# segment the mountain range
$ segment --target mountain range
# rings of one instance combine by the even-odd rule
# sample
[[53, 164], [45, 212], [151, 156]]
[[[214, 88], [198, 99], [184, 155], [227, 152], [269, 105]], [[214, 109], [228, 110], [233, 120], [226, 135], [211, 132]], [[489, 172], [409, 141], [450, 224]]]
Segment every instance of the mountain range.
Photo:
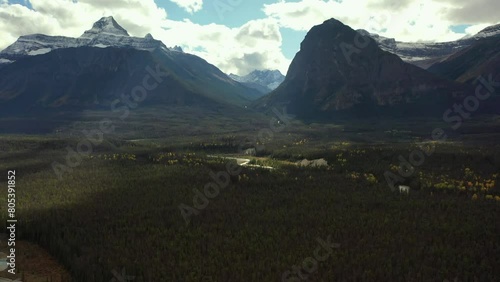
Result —
[[216, 67], [196, 56], [184, 52], [178, 47], [169, 49], [160, 41], [155, 39], [149, 34], [143, 38], [132, 37], [111, 17], [105, 17], [96, 22], [91, 29], [86, 31], [79, 38], [55, 37], [38, 34], [23, 36], [0, 53], [0, 57], [4, 63], [0, 70], [0, 114], [7, 115], [14, 113], [37, 114], [41, 112], [48, 114], [64, 111], [76, 112], [81, 110], [109, 108], [112, 102], [120, 97], [123, 93], [128, 94], [137, 86], [143, 85], [144, 78], [153, 71], [164, 74], [160, 85], [148, 91], [148, 99], [142, 104], [159, 106], [186, 105], [203, 105], [207, 107], [224, 106], [243, 106], [261, 96], [260, 92], [233, 80]]
[[[202, 58], [184, 52], [177, 46], [170, 48], [149, 34], [142, 38], [132, 37], [111, 17], [103, 17], [78, 38], [37, 34], [23, 36], [0, 53], [0, 117], [29, 116], [38, 117], [53, 114], [76, 113], [86, 110], [107, 110], [117, 99], [121, 100], [153, 77], [159, 84], [148, 88], [147, 98], [142, 104], [145, 108], [156, 107], [196, 106], [196, 108], [213, 109], [222, 108], [243, 109], [249, 106], [263, 112], [286, 105], [289, 112], [303, 119], [324, 119], [389, 116], [395, 117], [418, 116], [434, 116], [439, 118], [445, 109], [474, 93], [474, 82], [478, 75], [499, 74], [500, 30], [499, 25], [489, 27], [474, 36], [453, 42], [437, 43], [403, 43], [361, 30], [357, 31], [333, 18], [314, 27], [308, 32], [291, 64], [285, 77], [277, 70], [256, 70], [245, 76], [228, 75]], [[498, 95], [494, 96], [479, 113], [498, 113]]]
[[160, 41], [153, 38], [151, 34], [147, 34], [144, 38], [133, 37], [129, 36], [128, 32], [117, 23], [113, 17], [103, 17], [93, 25], [91, 29], [84, 32], [80, 37], [76, 38], [57, 36], [49, 36], [41, 34], [37, 34], [22, 36], [13, 44], [0, 52], [0, 63], [7, 64], [28, 56], [40, 55], [48, 53], [53, 50], [71, 48], [86, 47], [107, 48], [105, 47], [130, 48], [138, 50], [152, 51], [156, 49], [160, 49], [166, 51], [183, 51], [178, 48], [168, 48]]
[[275, 89], [284, 81], [285, 77], [279, 70], [255, 70], [250, 73], [244, 76], [240, 76], [233, 74], [228, 74], [232, 79], [257, 90], [264, 94], [268, 93]]
[[496, 38], [500, 37], [500, 24], [496, 24], [485, 28], [473, 36], [468, 36], [458, 40], [448, 42], [426, 43], [419, 42], [413, 43], [397, 41], [393, 38], [389, 38], [374, 34], [361, 29], [357, 31], [364, 35], [367, 35], [373, 38], [377, 43], [381, 49], [397, 55], [404, 61], [415, 65], [425, 69], [429, 68], [433, 64], [440, 62], [459, 51], [472, 46], [478, 42], [488, 38]]

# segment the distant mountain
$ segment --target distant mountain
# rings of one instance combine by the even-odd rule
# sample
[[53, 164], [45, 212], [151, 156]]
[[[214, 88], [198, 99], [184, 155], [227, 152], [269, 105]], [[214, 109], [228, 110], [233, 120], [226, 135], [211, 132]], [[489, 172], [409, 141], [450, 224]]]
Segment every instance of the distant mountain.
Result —
[[150, 90], [144, 105], [166, 106], [171, 105], [190, 105], [195, 104], [210, 107], [215, 105], [242, 106], [259, 97], [259, 92], [234, 81], [217, 68], [199, 57], [185, 53], [178, 47], [171, 49], [149, 35], [144, 38], [131, 37], [111, 16], [99, 20], [79, 38], [57, 37], [42, 35], [32, 35], [24, 36], [0, 53], [1, 58], [10, 62], [0, 67], [0, 114], [35, 114], [39, 112], [77, 111], [88, 109], [110, 108], [111, 102], [123, 93], [128, 94], [136, 87], [144, 84], [144, 76], [152, 77], [151, 72], [162, 73], [162, 83]]
[[444, 60], [453, 54], [461, 50], [471, 46], [477, 42], [487, 38], [500, 37], [500, 23], [486, 28], [482, 30], [474, 36], [466, 37], [455, 41], [432, 43], [419, 43], [421, 42], [412, 43], [396, 41], [395, 39], [385, 37], [370, 33], [365, 30], [358, 30], [361, 34], [371, 36], [377, 43], [381, 49], [397, 55], [404, 61], [426, 69], [433, 64]]
[[473, 92], [470, 87], [445, 79], [440, 78], [420, 68], [402, 61], [398, 56], [380, 49], [375, 41], [369, 37], [365, 37], [367, 45], [354, 50], [350, 56], [348, 44], [353, 44], [358, 33], [334, 18], [312, 28], [307, 34], [290, 66], [284, 82], [275, 90], [255, 103], [256, 108], [269, 109], [278, 105], [286, 105], [289, 112], [305, 119], [325, 118], [387, 115], [392, 116], [416, 115], [421, 116], [441, 114], [456, 99]]
[[473, 45], [462, 50], [452, 55], [445, 60], [431, 66], [428, 70], [431, 72], [460, 82], [471, 83], [480, 75], [487, 76], [491, 74], [492, 76], [500, 75], [500, 37], [487, 37]]
[[244, 76], [240, 76], [233, 74], [228, 75], [233, 79], [250, 87], [258, 90], [264, 94], [268, 93], [275, 89], [284, 81], [285, 77], [279, 70], [256, 70]]

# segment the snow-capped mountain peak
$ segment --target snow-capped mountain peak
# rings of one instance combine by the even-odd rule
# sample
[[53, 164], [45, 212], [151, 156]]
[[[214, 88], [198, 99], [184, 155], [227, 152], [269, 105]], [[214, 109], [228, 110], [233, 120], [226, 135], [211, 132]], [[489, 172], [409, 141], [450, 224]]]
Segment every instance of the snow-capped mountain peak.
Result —
[[486, 38], [500, 37], [500, 24], [487, 27], [476, 34], [472, 36], [467, 36], [458, 40], [446, 42], [404, 42], [398, 41], [393, 38], [384, 37], [367, 31], [362, 29], [358, 29], [357, 32], [364, 36], [369, 36], [376, 41], [377, 45], [383, 50], [397, 55], [404, 61], [415, 65], [425, 69], [437, 62], [444, 60], [458, 51], [473, 45], [479, 40]]
[[284, 81], [285, 77], [279, 70], [254, 70], [254, 71], [244, 76], [240, 76], [233, 74], [228, 75], [234, 80], [244, 84], [252, 88], [254, 88], [264, 93], [267, 93], [275, 89]]
[[184, 52], [182, 48], [179, 46], [176, 45], [172, 48], [170, 49], [177, 52], [179, 52], [183, 53]]
[[116, 22], [113, 17], [104, 17], [93, 24], [92, 28], [84, 32], [82, 36], [76, 38], [60, 36], [52, 36], [40, 34], [25, 35], [20, 37], [17, 41], [0, 52], [0, 65], [9, 64], [23, 57], [28, 56], [42, 55], [57, 49], [84, 47], [90, 47], [105, 48], [109, 47], [122, 48], [133, 48], [139, 50], [153, 51], [157, 49], [163, 50], [167, 52], [179, 51], [178, 48], [169, 48], [165, 46], [162, 41], [154, 39], [152, 35], [148, 34], [142, 38], [130, 36], [127, 31]]
[[129, 36], [128, 32], [115, 21], [113, 17], [104, 17], [99, 20], [93, 24], [93, 27], [89, 30], [85, 31], [80, 38], [93, 38], [97, 36], [102, 34], [106, 35], [121, 36]]
[[489, 26], [483, 29], [475, 35], [472, 37], [479, 38], [486, 37], [490, 37], [500, 35], [500, 24], [496, 24], [496, 25]]

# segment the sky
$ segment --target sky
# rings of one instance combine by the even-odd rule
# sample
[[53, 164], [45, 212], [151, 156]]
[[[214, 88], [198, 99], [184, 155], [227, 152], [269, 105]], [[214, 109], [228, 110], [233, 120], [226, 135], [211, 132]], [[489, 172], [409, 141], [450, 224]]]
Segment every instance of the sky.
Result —
[[142, 37], [149, 33], [170, 47], [177, 45], [182, 47], [184, 51], [201, 57], [225, 72], [245, 75], [256, 69], [278, 69], [285, 75], [288, 68], [308, 30], [328, 19], [335, 18], [355, 29], [362, 29], [401, 41], [414, 42], [420, 41], [437, 42], [456, 40], [466, 35], [474, 34], [487, 26], [500, 23], [500, 1], [496, 0], [296, 0], [101, 0], [0, 0], [0, 51], [15, 42], [19, 36], [37, 33], [78, 37], [102, 16], [111, 16], [133, 36]]

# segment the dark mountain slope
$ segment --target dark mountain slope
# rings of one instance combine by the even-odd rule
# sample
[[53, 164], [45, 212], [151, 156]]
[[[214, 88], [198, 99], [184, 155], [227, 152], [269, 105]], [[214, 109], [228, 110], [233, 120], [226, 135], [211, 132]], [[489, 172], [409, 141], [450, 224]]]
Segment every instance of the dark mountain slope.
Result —
[[480, 75], [487, 75], [491, 74], [494, 76], [500, 74], [500, 38], [487, 38], [453, 55], [443, 62], [437, 63], [431, 66], [428, 70], [433, 73], [440, 75], [446, 78], [455, 80], [461, 82], [471, 83]]
[[[151, 52], [132, 49], [79, 47], [54, 50], [47, 54], [23, 58], [0, 69], [0, 112], [4, 115], [35, 115], [39, 113], [71, 112], [89, 109], [110, 109], [112, 101], [120, 97], [121, 93], [130, 94], [134, 87], [143, 85], [144, 76], [151, 76], [147, 70], [148, 65], [154, 71], [158, 65], [161, 72], [168, 74], [162, 77], [162, 83], [147, 93], [147, 98], [141, 102], [142, 106], [153, 105], [188, 105], [197, 104], [209, 107], [220, 103], [228, 105], [242, 105], [250, 100], [240, 93], [242, 89], [251, 93], [248, 89], [234, 82], [213, 66], [192, 55], [180, 53], [175, 57], [178, 61], [161, 51]], [[189, 60], [194, 66], [187, 64], [181, 60]], [[156, 80], [150, 79], [149, 84], [154, 85]]]
[[[351, 28], [334, 19], [331, 19], [311, 29], [301, 44], [301, 48], [292, 62], [284, 82], [272, 93], [255, 103], [256, 108], [267, 109], [279, 105], [286, 104], [290, 112], [306, 119], [345, 117], [381, 116], [430, 115], [441, 114], [454, 100], [472, 92], [471, 88], [455, 82], [440, 78], [420, 68], [404, 62], [397, 56], [379, 48], [374, 40], [369, 37], [363, 37]], [[348, 56], [350, 50], [354, 50], [352, 55]], [[358, 48], [354, 45], [357, 40]]]

